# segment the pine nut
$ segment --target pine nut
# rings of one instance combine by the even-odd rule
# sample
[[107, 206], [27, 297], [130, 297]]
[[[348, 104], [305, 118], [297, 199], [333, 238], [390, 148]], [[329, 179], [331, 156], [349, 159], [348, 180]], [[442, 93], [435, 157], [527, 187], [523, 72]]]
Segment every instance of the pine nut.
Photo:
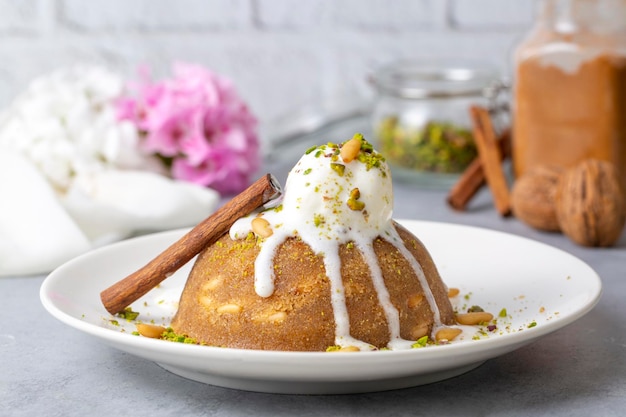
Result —
[[428, 325], [419, 325], [414, 327], [413, 327], [410, 332], [410, 339], [413, 340], [417, 340], [424, 336], [426, 336], [428, 333], [429, 328]]
[[208, 296], [200, 296], [199, 298], [199, 302], [205, 306], [207, 307], [211, 307], [213, 304], [213, 300]]
[[205, 283], [201, 288], [205, 291], [212, 291], [216, 289], [221, 285], [223, 281], [223, 277], [222, 276], [218, 276], [211, 279]]
[[457, 323], [464, 325], [477, 325], [483, 323], [488, 323], [493, 319], [493, 315], [491, 313], [483, 312], [471, 312], [469, 313], [461, 314], [457, 314], [456, 319]]
[[449, 288], [448, 293], [448, 297], [451, 298], [457, 296], [460, 292], [461, 291], [457, 288]]
[[340, 153], [343, 162], [348, 163], [355, 159], [358, 155], [360, 151], [361, 145], [361, 139], [355, 137], [344, 143], [341, 148]]
[[458, 335], [462, 333], [462, 330], [457, 328], [448, 327], [440, 329], [436, 333], [435, 338], [437, 342], [445, 340], [450, 341], [457, 337]]
[[225, 304], [220, 306], [216, 309], [217, 313], [222, 314], [237, 314], [241, 312], [242, 311], [242, 307], [236, 304]]
[[166, 331], [166, 327], [155, 325], [143, 323], [136, 323], [136, 327], [139, 334], [145, 337], [152, 338], [160, 338], [162, 334]]
[[357, 352], [361, 349], [355, 346], [345, 346], [338, 350], [338, 352]]
[[263, 238], [269, 237], [274, 233], [268, 221], [261, 217], [257, 217], [252, 220], [251, 225], [253, 232], [257, 235]]
[[421, 294], [415, 294], [411, 296], [410, 296], [407, 302], [408, 307], [412, 309], [415, 308], [422, 303], [423, 299], [423, 295]]
[[274, 313], [267, 317], [267, 321], [275, 323], [281, 322], [285, 320], [287, 316], [287, 313], [282, 311]]

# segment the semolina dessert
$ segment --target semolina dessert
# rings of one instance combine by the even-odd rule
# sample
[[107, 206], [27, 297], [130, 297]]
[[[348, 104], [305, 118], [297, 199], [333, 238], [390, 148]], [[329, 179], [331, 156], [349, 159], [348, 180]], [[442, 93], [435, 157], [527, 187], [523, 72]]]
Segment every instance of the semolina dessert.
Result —
[[178, 310], [171, 324], [174, 331], [209, 345], [235, 348], [292, 351], [407, 349], [425, 335], [434, 340], [436, 332], [454, 324], [454, 313], [447, 294], [447, 290], [428, 251], [417, 238], [392, 220], [393, 191], [390, 171], [384, 159], [359, 133], [341, 145], [330, 143], [309, 149], [288, 175], [283, 196], [273, 207], [266, 207], [235, 222], [229, 232], [199, 254], [182, 293]]

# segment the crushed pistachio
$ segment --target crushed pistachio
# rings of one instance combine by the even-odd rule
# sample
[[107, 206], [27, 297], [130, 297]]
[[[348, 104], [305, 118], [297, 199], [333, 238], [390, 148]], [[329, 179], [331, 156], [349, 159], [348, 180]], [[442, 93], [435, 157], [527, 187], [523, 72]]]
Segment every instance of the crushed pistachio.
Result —
[[467, 312], [469, 313], [476, 312], [484, 312], [484, 309], [482, 307], [475, 305], [474, 305], [469, 308], [468, 308]]
[[326, 350], [326, 352], [333, 352], [341, 350], [341, 346], [337, 345], [332, 345], [334, 346], [328, 346]]
[[[363, 152], [358, 155], [357, 160], [365, 165], [367, 171], [374, 167], [379, 168], [381, 163], [385, 161], [385, 158], [381, 154], [377, 153], [363, 153]], [[384, 172], [383, 170], [383, 174], [386, 175]]]
[[362, 211], [365, 207], [365, 206], [364, 202], [358, 201], [360, 198], [360, 190], [357, 188], [353, 188], [355, 189], [352, 189], [349, 195], [349, 199], [347, 200], [347, 204], [350, 209], [356, 211]]
[[314, 224], [317, 228], [325, 223], [325, 219], [323, 215], [321, 214], [314, 214]]
[[503, 318], [507, 317], [507, 312], [506, 308], [502, 308], [498, 315], [499, 317]]
[[330, 165], [332, 170], [336, 172], [339, 176], [343, 176], [345, 172], [345, 166], [341, 164], [332, 162]]
[[414, 348], [419, 348], [424, 347], [428, 344], [429, 338], [427, 335], [420, 338], [414, 343], [413, 343], [411, 347]]
[[532, 328], [536, 326], [537, 326], [537, 322], [535, 321], [531, 322], [530, 324], [528, 324], [527, 328]]
[[311, 153], [312, 152], [317, 149], [317, 145], [315, 145], [311, 147], [305, 151], [306, 156], [307, 155]]
[[369, 142], [363, 139], [363, 136], [361, 135], [362, 140], [361, 149], [364, 152], [368, 153], [372, 153], [374, 150], [374, 146]]
[[309, 168], [305, 170], [303, 174], [306, 175], [310, 174], [312, 172], [312, 168]]
[[350, 198], [347, 202], [348, 207], [352, 210], [357, 211], [362, 211], [365, 207], [365, 203], [361, 201], [360, 201]]
[[128, 307], [124, 309], [124, 311], [117, 313], [116, 316], [126, 320], [129, 321], [135, 320], [139, 315], [141, 313], [133, 311], [131, 307]]
[[168, 327], [161, 337], [164, 340], [181, 343], [188, 344], [198, 344], [198, 342], [193, 338], [188, 337], [183, 335], [176, 334], [172, 328]]

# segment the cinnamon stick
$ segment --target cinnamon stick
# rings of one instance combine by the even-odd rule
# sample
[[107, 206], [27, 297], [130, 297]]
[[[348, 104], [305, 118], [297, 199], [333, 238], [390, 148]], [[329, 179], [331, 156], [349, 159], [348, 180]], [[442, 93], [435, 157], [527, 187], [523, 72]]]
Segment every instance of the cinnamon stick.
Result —
[[[478, 155], [464, 171], [458, 180], [450, 190], [447, 199], [448, 204], [453, 208], [460, 211], [465, 210], [468, 203], [486, 182], [485, 175], [480, 157]], [[503, 160], [510, 156], [511, 151], [510, 130], [506, 129], [501, 134], [497, 141], [501, 154]]]
[[508, 216], [511, 212], [511, 208], [510, 195], [505, 175], [502, 166], [502, 156], [496, 140], [496, 136], [488, 110], [483, 107], [477, 106], [470, 106], [470, 113], [474, 127], [473, 132], [485, 178], [488, 185], [491, 190], [495, 206], [501, 216]]
[[223, 234], [227, 232], [236, 220], [250, 213], [281, 194], [280, 187], [276, 179], [270, 174], [266, 174], [207, 218], [197, 225], [177, 241], [143, 267], [100, 293], [101, 300], [106, 310], [112, 314], [116, 314], [138, 299], [180, 268], [205, 248], [219, 239]]

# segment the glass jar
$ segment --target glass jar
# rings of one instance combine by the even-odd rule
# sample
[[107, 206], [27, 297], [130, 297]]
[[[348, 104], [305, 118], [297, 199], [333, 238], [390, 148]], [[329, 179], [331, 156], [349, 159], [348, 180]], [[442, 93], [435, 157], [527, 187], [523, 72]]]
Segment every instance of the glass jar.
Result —
[[494, 93], [498, 76], [495, 70], [481, 63], [440, 60], [422, 61], [399, 61], [386, 65], [375, 73], [372, 80], [378, 94], [372, 113], [373, 143], [386, 158], [396, 179], [411, 182], [428, 187], [447, 188], [453, 185], [459, 175], [478, 154], [473, 138], [469, 107], [475, 105], [489, 106], [490, 93]]
[[626, 0], [542, 0], [536, 24], [525, 40], [517, 47], [514, 55], [515, 77], [513, 97], [513, 165], [516, 176], [520, 176], [532, 166], [546, 164], [569, 167], [586, 158], [594, 158], [614, 163], [626, 185]]

